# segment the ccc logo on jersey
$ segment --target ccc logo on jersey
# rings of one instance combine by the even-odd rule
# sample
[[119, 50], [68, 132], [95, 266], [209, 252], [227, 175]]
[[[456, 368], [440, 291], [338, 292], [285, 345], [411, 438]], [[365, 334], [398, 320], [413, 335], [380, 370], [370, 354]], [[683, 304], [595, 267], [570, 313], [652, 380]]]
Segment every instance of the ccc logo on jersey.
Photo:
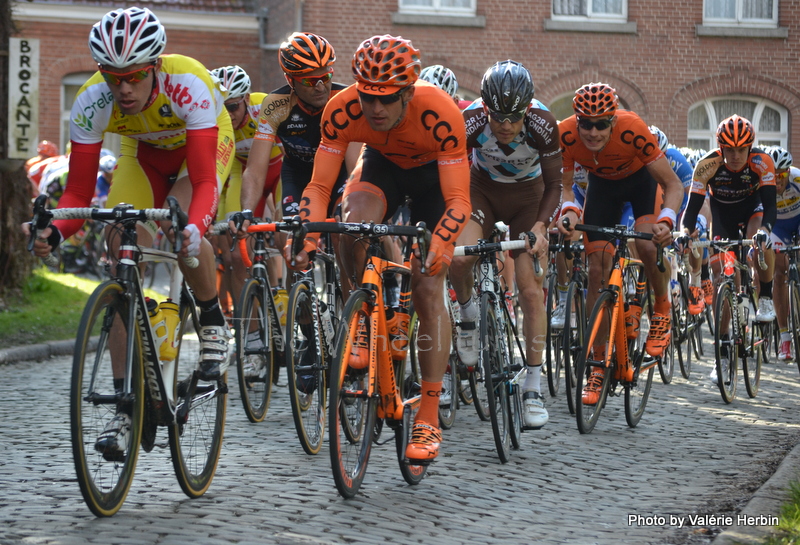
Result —
[[328, 119], [323, 120], [321, 127], [322, 132], [325, 137], [331, 140], [338, 140], [338, 131], [343, 130], [348, 127], [351, 121], [355, 121], [363, 116], [358, 100], [357, 98], [346, 103], [344, 107], [335, 109], [330, 115]]
[[434, 138], [440, 145], [440, 150], [445, 151], [458, 148], [458, 138], [452, 134], [452, 126], [448, 123], [444, 121], [439, 121], [440, 117], [438, 113], [432, 110], [425, 110], [420, 117], [424, 128], [432, 133]]
[[644, 136], [636, 134], [630, 130], [626, 130], [621, 133], [620, 137], [623, 143], [630, 144], [635, 148], [642, 151], [645, 156], [649, 157], [656, 147], [656, 145], [648, 141], [648, 138]]

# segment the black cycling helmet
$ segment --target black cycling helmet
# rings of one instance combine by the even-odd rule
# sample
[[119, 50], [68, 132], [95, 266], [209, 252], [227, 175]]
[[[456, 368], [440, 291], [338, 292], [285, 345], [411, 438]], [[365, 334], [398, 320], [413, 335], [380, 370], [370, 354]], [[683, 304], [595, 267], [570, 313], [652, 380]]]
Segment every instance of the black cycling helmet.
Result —
[[534, 85], [530, 73], [521, 63], [511, 60], [497, 62], [486, 71], [481, 82], [481, 96], [484, 103], [491, 111], [503, 114], [524, 114], [534, 95]]

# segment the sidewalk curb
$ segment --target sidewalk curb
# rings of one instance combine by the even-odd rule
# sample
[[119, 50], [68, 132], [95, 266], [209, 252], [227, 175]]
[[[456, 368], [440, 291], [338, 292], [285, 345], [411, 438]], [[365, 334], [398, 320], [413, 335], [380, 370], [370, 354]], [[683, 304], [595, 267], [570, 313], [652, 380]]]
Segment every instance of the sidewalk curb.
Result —
[[[739, 514], [750, 517], [769, 516], [779, 516], [782, 504], [788, 499], [788, 489], [790, 482], [800, 479], [800, 444], [797, 444], [785, 457], [775, 472], [756, 492]], [[775, 528], [771, 525], [742, 525], [735, 523], [723, 531], [712, 541], [711, 545], [759, 545]]]
[[[75, 340], [65, 340], [63, 341], [51, 341], [46, 343], [8, 348], [0, 349], [0, 365], [16, 363], [22, 361], [42, 361], [48, 359], [52, 356], [65, 356], [72, 355], [74, 351]], [[96, 348], [97, 338], [92, 338], [89, 345], [90, 349]]]

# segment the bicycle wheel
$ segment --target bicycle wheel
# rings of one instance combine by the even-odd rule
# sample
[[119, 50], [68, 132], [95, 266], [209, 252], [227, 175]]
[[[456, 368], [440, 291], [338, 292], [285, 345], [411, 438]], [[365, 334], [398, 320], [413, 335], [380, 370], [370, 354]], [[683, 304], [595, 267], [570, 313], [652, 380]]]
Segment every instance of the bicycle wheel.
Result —
[[[402, 421], [390, 421], [393, 428], [398, 462], [405, 481], [412, 485], [418, 484], [424, 477], [427, 471], [427, 465], [416, 464], [410, 465], [405, 455], [409, 440], [409, 434], [414, 418], [414, 414], [410, 404], [403, 407], [403, 416]], [[402, 400], [408, 400], [421, 394], [421, 374], [418, 359], [409, 357], [416, 345], [411, 344], [406, 359], [401, 361], [394, 360], [395, 375]], [[409, 330], [419, 329], [416, 322], [418, 322], [416, 313], [414, 313], [409, 324]], [[441, 424], [441, 407], [440, 409], [440, 426]]]
[[253, 277], [245, 281], [238, 303], [235, 307], [236, 367], [240, 394], [245, 413], [249, 421], [255, 423], [263, 421], [267, 413], [270, 401], [272, 388], [271, 379], [275, 363], [269, 318], [272, 307], [263, 299], [270, 296], [266, 293], [266, 287]]
[[563, 365], [563, 328], [553, 328], [551, 325], [552, 316], [559, 304], [559, 299], [557, 277], [555, 274], [551, 274], [548, 281], [546, 305], [546, 337], [547, 341], [546, 348], [546, 366], [548, 387], [551, 397], [556, 397], [560, 389], [561, 374]]
[[735, 397], [736, 389], [739, 343], [737, 326], [734, 316], [736, 309], [735, 296], [728, 284], [722, 284], [719, 288], [715, 302], [714, 317], [715, 361], [717, 381], [718, 388], [725, 403], [731, 403]]
[[789, 330], [792, 337], [792, 342], [794, 349], [795, 361], [800, 371], [800, 284], [796, 278], [791, 276], [788, 284], [789, 306]]
[[489, 415], [488, 400], [486, 388], [485, 372], [480, 363], [472, 367], [467, 367], [468, 378], [472, 403], [479, 417], [483, 421], [489, 421]]
[[439, 421], [441, 429], [448, 429], [452, 428], [456, 416], [458, 397], [457, 393], [459, 386], [457, 369], [458, 363], [458, 357], [452, 350], [445, 373], [443, 377], [443, 390], [440, 397], [439, 408]]
[[295, 428], [302, 447], [307, 454], [313, 455], [320, 451], [324, 437], [327, 407], [327, 391], [325, 366], [325, 359], [332, 357], [327, 354], [328, 350], [321, 347], [321, 335], [319, 317], [314, 313], [311, 288], [307, 282], [298, 282], [290, 290], [288, 302], [288, 312], [286, 326], [286, 359], [289, 394]]
[[[587, 324], [584, 347], [579, 353], [576, 363], [575, 405], [577, 426], [581, 434], [591, 433], [595, 426], [606, 400], [612, 375], [614, 368], [605, 368], [604, 354], [611, 353], [612, 363], [615, 357], [614, 344], [608, 337], [607, 331], [601, 338], [599, 331], [602, 324], [610, 324], [614, 306], [614, 295], [606, 290], [599, 295]], [[599, 397], [583, 395], [584, 387], [588, 385], [591, 374], [599, 368], [603, 370], [603, 377], [596, 390]], [[603, 346], [603, 354], [595, 354], [593, 348]]]
[[[372, 395], [375, 380], [369, 367], [357, 369], [349, 365], [353, 342], [361, 320], [369, 331], [370, 326], [371, 294], [365, 290], [357, 290], [352, 293], [345, 306], [337, 334], [337, 350], [330, 374], [329, 429], [330, 453], [333, 477], [339, 493], [346, 498], [355, 496], [363, 480], [366, 471], [372, 444], [372, 437], [376, 421], [377, 398]], [[369, 346], [370, 352], [377, 347]], [[372, 341], [368, 331], [366, 337]]]
[[[175, 423], [169, 426], [169, 441], [173, 466], [181, 489], [189, 498], [196, 498], [204, 494], [210, 485], [216, 470], [222, 446], [226, 414], [227, 392], [227, 368], [217, 381], [198, 383], [196, 368], [200, 357], [199, 342], [187, 339], [184, 334], [191, 325], [196, 312], [191, 312], [189, 306], [195, 303], [185, 290], [181, 297], [180, 313], [181, 321], [178, 339], [178, 354], [172, 364], [177, 417]], [[186, 406], [189, 391], [191, 395]]]
[[[114, 282], [106, 282], [99, 285], [88, 299], [77, 333], [73, 362], [70, 397], [71, 434], [73, 457], [80, 489], [87, 506], [97, 516], [112, 516], [122, 506], [133, 480], [141, 439], [145, 393], [139, 329], [129, 322], [129, 304], [122, 287]], [[119, 399], [115, 392], [110, 346], [125, 346], [128, 333], [135, 335], [133, 359], [129, 362], [131, 390], [125, 399]], [[127, 443], [122, 453], [104, 453], [97, 450], [96, 441], [119, 409], [131, 415], [131, 428], [127, 436]], [[109, 339], [113, 323], [114, 339]], [[98, 338], [96, 348], [93, 343], [94, 338]]]
[[571, 282], [569, 286], [566, 301], [565, 327], [563, 331], [563, 344], [565, 387], [568, 406], [570, 414], [575, 415], [575, 407], [576, 363], [579, 354], [582, 350], [584, 345], [585, 323], [585, 296], [581, 285], [576, 282]]
[[[660, 374], [663, 367], [671, 382], [674, 361], [669, 354], [673, 350], [669, 346], [665, 352], [665, 356], [661, 358], [653, 358], [645, 352], [645, 345], [650, 329], [650, 318], [653, 312], [651, 297], [648, 296], [650, 289], [649, 282], [644, 291], [645, 296], [641, 302], [642, 307], [638, 332], [638, 336], [628, 342], [628, 354], [634, 369], [633, 382], [623, 381], [625, 414], [627, 424], [631, 427], [635, 427], [642, 417], [649, 397], [656, 365], [658, 365]], [[628, 270], [637, 271], [637, 275], [640, 280], [644, 278], [644, 270], [639, 266], [629, 266]], [[661, 363], [669, 358], [667, 363]]]
[[521, 386], [518, 382], [519, 378], [523, 377], [523, 370], [527, 367], [523, 344], [519, 342], [515, 328], [511, 320], [511, 316], [506, 307], [503, 308], [505, 329], [503, 341], [509, 354], [508, 361], [510, 365], [508, 369], [505, 384], [509, 401], [508, 403], [511, 446], [515, 449], [519, 449], [521, 445], [521, 434], [523, 427]]
[[760, 323], [755, 320], [755, 304], [752, 294], [749, 298], [749, 311], [746, 319], [745, 336], [740, 352], [745, 385], [749, 398], [755, 398], [759, 389], [762, 365], [768, 348], [765, 340], [771, 335], [771, 323]]
[[672, 313], [673, 326], [672, 330], [672, 334], [674, 341], [674, 347], [677, 357], [681, 373], [685, 379], [689, 379], [691, 373], [692, 355], [692, 351], [695, 340], [696, 331], [699, 330], [699, 325], [693, 318], [688, 310], [688, 300], [689, 288], [687, 280], [682, 274], [679, 278], [680, 290], [679, 296], [673, 298]]
[[495, 310], [494, 293], [483, 293], [481, 297], [480, 322], [480, 338], [479, 365], [483, 368], [489, 412], [496, 447], [501, 462], [506, 463], [510, 460], [510, 416], [508, 392], [505, 381], [509, 366], [501, 338], [502, 333], [499, 328], [500, 324]]

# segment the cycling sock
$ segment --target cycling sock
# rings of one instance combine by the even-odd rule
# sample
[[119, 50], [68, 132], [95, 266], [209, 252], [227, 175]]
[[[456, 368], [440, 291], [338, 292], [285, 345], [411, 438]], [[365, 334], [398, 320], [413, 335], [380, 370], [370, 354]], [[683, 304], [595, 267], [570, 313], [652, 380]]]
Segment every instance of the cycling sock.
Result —
[[463, 321], [469, 321], [474, 322], [477, 317], [477, 306], [474, 302], [474, 297], [470, 297], [466, 303], [459, 303], [461, 308], [461, 317]]
[[791, 341], [792, 340], [792, 336], [790, 332], [789, 333], [788, 328], [784, 329], [780, 329], [780, 338], [781, 342]]
[[527, 373], [525, 381], [523, 385], [523, 391], [532, 391], [540, 392], [541, 365], [536, 366], [527, 366]]
[[206, 301], [197, 301], [197, 305], [200, 309], [199, 321], [201, 326], [222, 326], [226, 325], [225, 318], [220, 307], [218, 297], [214, 297], [213, 299]]
[[669, 315], [671, 308], [669, 298], [669, 294], [661, 296], [656, 295], [654, 305], [654, 312]]
[[772, 298], [772, 281], [766, 282], [760, 282], [760, 294], [759, 292], [760, 297]]
[[559, 303], [563, 304], [565, 302], [568, 291], [568, 285], [564, 285], [558, 284], [557, 286], [557, 290], [559, 298]]
[[421, 382], [421, 400], [419, 409], [415, 418], [416, 421], [423, 421], [438, 427], [439, 418], [438, 414], [439, 404], [439, 399], [442, 389], [442, 382], [430, 382], [423, 380]]
[[692, 271], [690, 274], [690, 286], [695, 287], [700, 287], [701, 285], [701, 272], [699, 271]]

